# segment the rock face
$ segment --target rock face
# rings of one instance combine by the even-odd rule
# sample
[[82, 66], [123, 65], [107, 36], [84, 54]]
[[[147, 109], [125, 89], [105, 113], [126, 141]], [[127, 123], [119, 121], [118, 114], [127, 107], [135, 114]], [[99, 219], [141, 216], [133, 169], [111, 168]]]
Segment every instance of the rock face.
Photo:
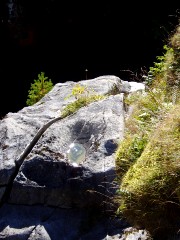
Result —
[[[48, 234], [45, 225], [41, 225], [39, 221], [22, 225], [22, 229], [17, 223], [12, 228], [8, 227], [11, 216], [7, 210], [11, 208], [16, 209], [16, 214], [12, 217], [20, 219], [17, 215], [21, 205], [26, 205], [28, 210], [28, 215], [35, 207], [43, 212], [42, 217], [46, 218], [43, 211], [48, 210], [53, 212], [53, 216], [58, 215], [59, 220], [55, 230], [62, 221], [63, 213], [66, 210], [70, 216], [75, 209], [79, 209], [78, 214], [85, 214], [83, 209], [99, 209], [105, 206], [108, 207], [115, 192], [117, 187], [115, 181], [115, 164], [114, 153], [119, 143], [123, 137], [124, 129], [124, 112], [123, 93], [144, 89], [143, 84], [133, 83], [123, 81], [115, 76], [103, 76], [95, 79], [82, 81], [78, 82], [92, 89], [98, 94], [109, 95], [105, 99], [94, 102], [85, 107], [80, 108], [76, 113], [63, 119], [54, 122], [42, 135], [29, 154], [23, 160], [19, 169], [18, 166], [18, 160], [26, 147], [30, 144], [36, 133], [41, 127], [49, 121], [60, 116], [62, 110], [66, 105], [75, 100], [74, 97], [66, 99], [77, 82], [58, 83], [54, 87], [48, 94], [37, 103], [32, 106], [26, 107], [16, 113], [8, 113], [0, 123], [0, 199], [2, 207], [0, 211], [5, 220], [0, 222], [1, 239], [9, 234], [17, 237], [13, 239], [59, 239], [55, 233]], [[82, 145], [86, 151], [85, 159], [81, 162], [77, 163], [70, 161], [67, 157], [67, 151], [71, 143], [77, 143]], [[74, 237], [77, 233], [71, 237], [68, 232], [67, 237], [60, 239], [81, 239], [82, 234], [78, 233], [78, 237]], [[111, 94], [116, 88], [116, 96]], [[55, 214], [52, 209], [60, 209]], [[22, 218], [25, 222], [25, 214]], [[11, 229], [17, 227], [16, 231]], [[15, 204], [17, 207], [11, 207]], [[66, 209], [72, 209], [72, 212]]]
[[[110, 188], [114, 189], [113, 182], [115, 176], [113, 152], [118, 141], [122, 138], [124, 129], [123, 118], [123, 112], [122, 95], [116, 95], [107, 99], [92, 103], [87, 107], [81, 108], [76, 114], [55, 123], [46, 131], [24, 162], [19, 172], [14, 181], [9, 202], [19, 204], [42, 204], [63, 207], [83, 207], [87, 205], [98, 203], [101, 194], [106, 195], [109, 191], [111, 192]], [[69, 162], [66, 156], [66, 152], [73, 141], [82, 144], [86, 150], [86, 157], [85, 161], [77, 166], [73, 166], [73, 163]]]

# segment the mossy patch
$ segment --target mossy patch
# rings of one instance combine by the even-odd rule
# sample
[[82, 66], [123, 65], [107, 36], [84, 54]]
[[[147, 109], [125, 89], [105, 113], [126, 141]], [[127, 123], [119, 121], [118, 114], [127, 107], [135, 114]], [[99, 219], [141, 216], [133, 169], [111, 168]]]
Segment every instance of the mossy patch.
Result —
[[70, 103], [62, 110], [62, 115], [61, 113], [62, 118], [64, 118], [74, 113], [80, 109], [80, 108], [84, 107], [93, 102], [101, 100], [105, 98], [105, 96], [104, 95], [96, 94], [94, 90], [78, 83], [72, 88], [71, 94], [70, 94], [64, 99], [67, 99], [71, 97], [74, 97], [75, 99], [76, 100]]
[[99, 101], [105, 98], [105, 96], [93, 94], [94, 95], [85, 96], [81, 96], [76, 100], [74, 102], [70, 103], [63, 109], [62, 113], [62, 117], [64, 118], [74, 113], [81, 108], [86, 106], [93, 102], [98, 101]]
[[136, 161], [128, 170], [122, 179], [120, 187], [120, 194], [119, 199], [120, 205], [119, 210], [129, 221], [138, 226], [144, 226], [152, 232], [157, 229], [166, 229], [175, 227], [177, 217], [180, 212], [180, 133], [180, 105], [177, 105], [170, 111], [164, 120], [160, 123], [140, 157]]

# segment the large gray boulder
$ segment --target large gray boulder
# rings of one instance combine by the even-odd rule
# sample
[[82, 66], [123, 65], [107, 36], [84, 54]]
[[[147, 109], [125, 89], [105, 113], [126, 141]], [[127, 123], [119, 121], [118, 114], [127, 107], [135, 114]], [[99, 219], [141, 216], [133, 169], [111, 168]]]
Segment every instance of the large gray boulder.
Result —
[[[76, 100], [74, 97], [66, 98], [71, 92], [77, 82], [68, 82], [56, 84], [51, 91], [38, 102], [32, 106], [26, 107], [16, 113], [8, 113], [0, 122], [0, 200], [1, 204], [0, 213], [5, 220], [0, 222], [0, 239], [10, 234], [10, 239], [59, 239], [52, 234], [48, 235], [46, 227], [39, 220], [32, 223], [24, 223], [26, 215], [22, 217], [22, 229], [18, 224], [13, 227], [9, 227], [10, 218], [9, 209], [13, 206], [28, 206], [28, 215], [35, 206], [41, 206], [41, 209], [58, 209], [60, 222], [63, 215], [61, 209], [106, 209], [111, 208], [112, 200], [117, 188], [116, 182], [115, 161], [114, 154], [119, 142], [122, 140], [124, 132], [124, 124], [125, 112], [123, 99], [125, 93], [131, 93], [131, 92], [144, 89], [144, 85], [140, 83], [130, 82], [126, 82], [115, 76], [102, 76], [94, 79], [81, 81], [79, 83], [93, 89], [95, 93], [106, 95], [106, 98], [92, 103], [87, 106], [81, 108], [74, 114], [62, 119], [59, 118], [64, 107], [71, 102]], [[68, 158], [67, 152], [71, 143], [77, 143], [84, 147], [86, 151], [85, 158], [81, 161], [75, 162]], [[32, 142], [38, 131], [51, 121], [53, 121], [42, 134], [31, 150], [23, 157], [23, 153]], [[19, 219], [18, 212], [21, 208], [12, 207], [16, 213], [14, 217]], [[62, 239], [82, 239], [70, 236]], [[79, 214], [84, 213], [83, 210], [79, 210]]]
[[[124, 128], [122, 95], [120, 94], [115, 96], [111, 96], [106, 99], [93, 103], [86, 107], [81, 108], [75, 115], [65, 118], [60, 121], [56, 122], [50, 127], [46, 131], [24, 161], [14, 181], [8, 203], [25, 204], [39, 204], [63, 207], [82, 207], [102, 203], [102, 196], [109, 196], [110, 193], [115, 190], [113, 183], [115, 176], [115, 169], [114, 154], [118, 141], [122, 140]], [[73, 142], [82, 144], [86, 150], [86, 156], [85, 160], [77, 165], [67, 159], [66, 153], [71, 143]]]

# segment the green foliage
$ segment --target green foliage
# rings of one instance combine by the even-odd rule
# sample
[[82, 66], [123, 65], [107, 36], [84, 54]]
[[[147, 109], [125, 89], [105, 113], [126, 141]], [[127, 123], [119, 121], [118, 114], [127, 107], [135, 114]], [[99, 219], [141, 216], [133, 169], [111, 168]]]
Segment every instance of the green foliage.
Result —
[[147, 85], [151, 85], [153, 80], [157, 78], [156, 77], [157, 75], [161, 75], [162, 78], [162, 74], [167, 74], [167, 73], [172, 67], [173, 60], [173, 56], [174, 50], [166, 45], [164, 45], [163, 48], [165, 51], [164, 55], [155, 57], [157, 58], [157, 62], [154, 62], [154, 66], [149, 68], [151, 70], [149, 70], [147, 78], [145, 80]]
[[115, 156], [118, 176], [120, 179], [121, 181], [122, 176], [126, 173], [131, 165], [135, 163], [135, 162], [141, 155], [148, 141], [148, 137], [146, 136], [140, 136], [140, 134], [137, 134], [133, 136], [128, 135], [119, 146]]
[[91, 90], [87, 88], [87, 86], [80, 85], [78, 82], [73, 88], [71, 94], [66, 97], [66, 99], [70, 98], [71, 97], [75, 97], [76, 100], [71, 103], [70, 103], [63, 109], [62, 113], [62, 117], [65, 117], [75, 112], [79, 109], [85, 106], [86, 106], [92, 102], [98, 101], [105, 98], [105, 96], [96, 94], [95, 95], [94, 90], [91, 89]]
[[123, 213], [124, 216], [132, 223], [136, 225], [144, 226], [152, 232], [157, 230], [156, 227], [165, 231], [176, 226], [174, 224], [180, 212], [180, 169], [179, 165], [180, 155], [180, 118], [179, 114], [180, 110], [180, 105], [173, 107], [166, 117], [158, 126], [148, 144], [140, 156], [133, 165], [132, 164], [124, 176], [119, 191], [120, 197], [119, 201], [120, 205], [118, 211]]
[[87, 87], [79, 84], [77, 84], [73, 87], [72, 92], [72, 94], [71, 95], [75, 97], [77, 99], [78, 99], [84, 95], [89, 93], [89, 91]]
[[168, 105], [163, 105], [162, 103], [165, 97], [164, 92], [157, 89], [150, 89], [143, 93], [143, 94], [139, 92], [135, 92], [128, 96], [125, 100], [126, 104], [133, 106], [133, 110], [130, 117], [126, 119], [125, 124], [126, 127], [125, 132], [125, 136], [124, 140], [120, 143], [115, 155], [116, 161], [116, 165], [119, 177], [123, 176], [129, 168], [141, 155], [148, 142], [152, 132], [164, 112], [169, 110]]
[[73, 98], [78, 99], [82, 97], [83, 96], [85, 96], [89, 94], [89, 88], [88, 90], [87, 86], [79, 84], [78, 82], [73, 88], [71, 92], [65, 99], [69, 99], [71, 97], [75, 97]]
[[36, 80], [35, 78], [34, 83], [32, 83], [29, 91], [28, 92], [28, 98], [26, 102], [27, 105], [32, 105], [39, 101], [40, 99], [52, 89], [53, 85], [53, 84], [50, 78], [48, 81], [48, 77], [45, 77], [45, 73], [44, 72], [40, 72], [42, 73], [38, 74], [38, 79]]
[[[146, 88], [144, 92], [137, 92], [130, 94], [125, 99], [125, 103], [131, 106], [131, 113], [126, 119], [125, 125], [126, 127], [124, 140], [121, 141], [116, 152], [116, 166], [118, 175], [117, 179], [119, 186], [115, 200], [119, 203], [118, 214], [124, 217], [134, 226], [146, 228], [153, 235], [158, 232], [162, 231], [167, 233], [171, 231], [177, 231], [180, 227], [180, 170], [179, 164], [180, 158], [180, 104], [179, 100], [180, 78], [180, 44], [180, 28], [179, 26], [174, 36], [171, 37], [171, 43], [168, 47], [164, 46], [166, 53], [161, 57], [157, 57], [158, 61], [150, 70], [148, 78], [146, 80]], [[175, 100], [172, 99], [175, 94]]]

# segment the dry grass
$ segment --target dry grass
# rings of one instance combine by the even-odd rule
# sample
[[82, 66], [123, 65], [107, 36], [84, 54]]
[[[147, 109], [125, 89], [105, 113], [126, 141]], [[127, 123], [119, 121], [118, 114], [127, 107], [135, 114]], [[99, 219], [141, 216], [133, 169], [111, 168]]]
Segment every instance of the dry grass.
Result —
[[120, 189], [120, 197], [119, 199], [120, 205], [119, 209], [130, 222], [138, 226], [145, 226], [150, 232], [154, 231], [157, 227], [162, 229], [173, 228], [172, 223], [176, 222], [177, 217], [177, 213], [180, 213], [180, 135], [180, 105], [176, 105], [169, 113], [163, 121], [158, 127], [145, 149], [135, 163], [131, 166], [123, 177]]
[[124, 140], [120, 143], [116, 153], [116, 165], [118, 176], [117, 180], [120, 186], [115, 201], [119, 203], [119, 207], [117, 213], [124, 217], [135, 227], [146, 228], [154, 236], [161, 232], [172, 232], [174, 233], [180, 229], [180, 100], [179, 96], [180, 90], [180, 27], [179, 25], [170, 39], [171, 48], [168, 48], [168, 50], [163, 58], [163, 63], [160, 64], [161, 70], [154, 78], [150, 85], [143, 94], [136, 93], [126, 98], [126, 104], [133, 106], [133, 110], [130, 116], [126, 120], [126, 130]]

